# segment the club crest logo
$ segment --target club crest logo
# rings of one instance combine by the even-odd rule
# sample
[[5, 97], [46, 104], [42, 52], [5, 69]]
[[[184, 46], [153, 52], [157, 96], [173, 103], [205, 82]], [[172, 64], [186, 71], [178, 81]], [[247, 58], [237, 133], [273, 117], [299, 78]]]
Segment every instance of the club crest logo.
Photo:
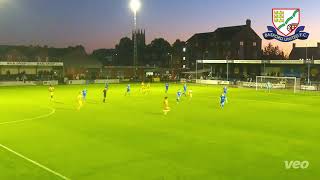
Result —
[[304, 32], [303, 33], [305, 26], [299, 26], [300, 20], [300, 12], [301, 12], [299, 8], [275, 8], [273, 9], [272, 10], [272, 20], [273, 26], [267, 26], [269, 32], [263, 33], [264, 38], [268, 40], [276, 39], [277, 40], [283, 42], [288, 42], [293, 41], [298, 39], [303, 40], [309, 39], [308, 38], [310, 33]]

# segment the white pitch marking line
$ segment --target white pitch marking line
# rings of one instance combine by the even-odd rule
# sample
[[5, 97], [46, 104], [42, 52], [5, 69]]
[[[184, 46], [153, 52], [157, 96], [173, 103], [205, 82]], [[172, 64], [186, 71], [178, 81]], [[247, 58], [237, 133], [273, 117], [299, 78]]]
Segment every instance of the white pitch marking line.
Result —
[[19, 123], [29, 121], [31, 121], [44, 118], [48, 117], [54, 114], [56, 110], [52, 108], [48, 108], [51, 109], [51, 112], [47, 114], [41, 115], [36, 117], [19, 120], [13, 121], [4, 122], [0, 123], [0, 125], [11, 124]]
[[2, 144], [0, 144], [0, 148], [1, 147], [6, 150], [25, 160], [45, 170], [61, 178], [62, 179], [66, 180], [70, 180], [70, 179], [63, 175], [39, 163], [26, 157], [19, 153], [7, 147]]

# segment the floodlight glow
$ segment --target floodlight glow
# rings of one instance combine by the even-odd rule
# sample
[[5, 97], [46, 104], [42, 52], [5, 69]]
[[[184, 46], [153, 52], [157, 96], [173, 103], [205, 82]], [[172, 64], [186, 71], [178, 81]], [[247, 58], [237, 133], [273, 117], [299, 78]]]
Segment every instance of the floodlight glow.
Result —
[[141, 7], [141, 3], [140, 0], [131, 0], [130, 5], [131, 10], [135, 13], [138, 11], [139, 11], [140, 7]]
[[1, 7], [0, 8], [2, 8], [9, 3], [9, 0], [0, 0], [0, 3]]

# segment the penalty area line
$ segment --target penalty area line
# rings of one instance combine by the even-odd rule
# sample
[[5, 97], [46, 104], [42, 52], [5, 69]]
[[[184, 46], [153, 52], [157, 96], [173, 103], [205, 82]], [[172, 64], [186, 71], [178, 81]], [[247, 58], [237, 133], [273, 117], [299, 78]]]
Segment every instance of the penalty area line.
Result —
[[0, 125], [10, 124], [14, 124], [28, 121], [31, 121], [44, 118], [48, 117], [54, 114], [56, 110], [52, 108], [47, 108], [51, 110], [51, 112], [47, 114], [41, 115], [36, 117], [23, 119], [22, 120], [10, 121], [0, 123]]
[[56, 176], [60, 177], [62, 179], [66, 180], [70, 180], [70, 179], [63, 175], [43, 165], [29, 158], [28, 158], [25, 156], [7, 147], [0, 143], [0, 147], [23, 159], [43, 169], [55, 175]]

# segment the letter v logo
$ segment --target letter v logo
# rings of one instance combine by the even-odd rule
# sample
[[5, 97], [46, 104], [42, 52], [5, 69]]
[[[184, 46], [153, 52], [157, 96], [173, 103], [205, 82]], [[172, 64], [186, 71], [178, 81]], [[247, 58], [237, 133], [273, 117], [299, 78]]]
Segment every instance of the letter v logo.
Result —
[[293, 161], [284, 161], [285, 165], [286, 170], [287, 169], [291, 169], [293, 164]]

